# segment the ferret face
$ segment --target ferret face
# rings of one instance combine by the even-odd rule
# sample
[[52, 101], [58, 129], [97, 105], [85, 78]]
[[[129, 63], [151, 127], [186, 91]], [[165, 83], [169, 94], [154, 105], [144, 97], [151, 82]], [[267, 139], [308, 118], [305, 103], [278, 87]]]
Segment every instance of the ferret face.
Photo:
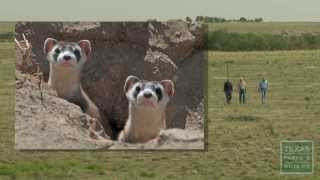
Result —
[[125, 93], [127, 98], [131, 104], [139, 108], [155, 109], [161, 107], [165, 107], [169, 101], [170, 97], [174, 96], [174, 85], [172, 81], [171, 80], [153, 81], [149, 81], [141, 80], [138, 78], [134, 76], [128, 76], [124, 88]]
[[77, 68], [82, 67], [82, 66], [85, 62], [86, 61], [88, 56], [91, 52], [91, 45], [89, 41], [87, 40], [82, 40], [77, 43], [73, 42], [68, 42], [58, 41], [54, 39], [50, 38], [47, 38], [44, 44], [44, 51], [47, 55], [47, 57], [48, 61], [56, 67], [67, 68]]

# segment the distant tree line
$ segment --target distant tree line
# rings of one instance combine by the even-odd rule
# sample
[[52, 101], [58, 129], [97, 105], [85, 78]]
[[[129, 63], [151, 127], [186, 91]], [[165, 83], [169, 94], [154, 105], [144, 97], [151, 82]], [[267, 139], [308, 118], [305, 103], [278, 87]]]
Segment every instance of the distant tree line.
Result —
[[[231, 22], [263, 22], [263, 18], [260, 18], [248, 19], [244, 17], [240, 17], [239, 19], [227, 19], [219, 17], [200, 16], [197, 16], [195, 19], [196, 22], [212, 23], [216, 23]], [[186, 17], [186, 21], [190, 21], [191, 19], [190, 17]]]
[[246, 33], [228, 32], [225, 30], [214, 31], [208, 32], [207, 44], [208, 50], [227, 51], [245, 51], [268, 50], [293, 50], [316, 49], [320, 49], [320, 34], [307, 33], [290, 35], [286, 33], [277, 34], [265, 33], [254, 33], [252, 32]]
[[4, 32], [0, 33], [0, 42], [2, 42], [13, 41], [14, 39], [14, 33], [12, 32]]

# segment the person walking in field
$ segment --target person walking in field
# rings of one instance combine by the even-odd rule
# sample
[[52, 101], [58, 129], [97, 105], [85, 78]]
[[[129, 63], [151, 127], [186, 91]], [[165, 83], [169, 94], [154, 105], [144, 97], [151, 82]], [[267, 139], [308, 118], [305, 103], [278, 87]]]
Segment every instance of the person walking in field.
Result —
[[228, 79], [224, 84], [224, 91], [227, 104], [230, 104], [231, 103], [233, 88], [231, 81]]
[[258, 88], [258, 92], [260, 92], [261, 96], [261, 100], [262, 104], [265, 104], [266, 102], [266, 98], [268, 87], [268, 81], [263, 77], [261, 81], [259, 83]]
[[241, 104], [245, 104], [246, 102], [246, 85], [247, 85], [244, 79], [241, 77], [238, 84], [239, 98], [239, 103]]

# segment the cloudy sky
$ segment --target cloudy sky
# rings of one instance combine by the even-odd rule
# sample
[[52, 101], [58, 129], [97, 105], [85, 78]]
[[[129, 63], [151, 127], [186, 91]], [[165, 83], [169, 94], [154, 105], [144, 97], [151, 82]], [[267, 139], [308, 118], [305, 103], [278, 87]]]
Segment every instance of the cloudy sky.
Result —
[[245, 17], [250, 18], [261, 17], [268, 21], [320, 21], [320, 0], [30, 0], [26, 1], [16, 0], [5, 0], [6, 5], [2, 0], [0, 8], [0, 20], [101, 20], [112, 21], [156, 19], [161, 20], [183, 18], [187, 16], [194, 17], [198, 15], [209, 16], [215, 16], [229, 18], [234, 18]]

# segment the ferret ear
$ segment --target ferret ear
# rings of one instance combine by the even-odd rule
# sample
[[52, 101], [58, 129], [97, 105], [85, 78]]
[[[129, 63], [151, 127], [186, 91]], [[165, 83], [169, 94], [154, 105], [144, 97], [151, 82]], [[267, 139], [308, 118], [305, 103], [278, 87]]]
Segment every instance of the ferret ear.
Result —
[[138, 77], [130, 75], [131, 76], [128, 76], [125, 82], [124, 88], [124, 92], [126, 92], [137, 82], [141, 80], [138, 78]]
[[92, 50], [91, 44], [89, 40], [82, 40], [78, 42], [79, 45], [81, 49], [85, 52], [86, 56], [89, 56], [91, 54]]
[[164, 88], [165, 91], [168, 95], [170, 97], [174, 96], [175, 92], [175, 90], [174, 83], [170, 80], [164, 80], [160, 81], [160, 83]]
[[51, 38], [47, 38], [44, 43], [43, 52], [46, 54], [51, 51], [53, 47], [58, 41], [55, 39]]

